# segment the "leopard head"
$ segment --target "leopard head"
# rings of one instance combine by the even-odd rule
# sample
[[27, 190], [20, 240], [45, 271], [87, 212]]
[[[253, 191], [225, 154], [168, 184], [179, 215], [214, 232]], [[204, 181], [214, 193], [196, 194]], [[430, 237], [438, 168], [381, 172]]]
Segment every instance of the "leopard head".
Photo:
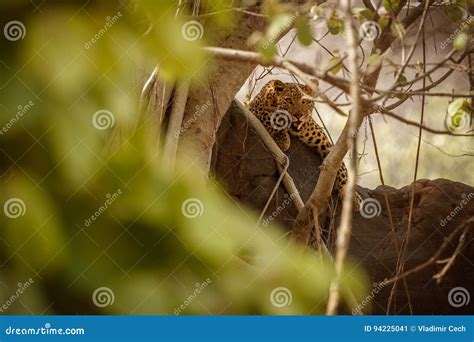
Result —
[[267, 106], [273, 109], [288, 113], [291, 117], [291, 121], [294, 128], [300, 129], [309, 116], [310, 117], [314, 106], [312, 90], [309, 86], [296, 83], [285, 83], [279, 80], [272, 80], [267, 83], [262, 90], [263, 96]]

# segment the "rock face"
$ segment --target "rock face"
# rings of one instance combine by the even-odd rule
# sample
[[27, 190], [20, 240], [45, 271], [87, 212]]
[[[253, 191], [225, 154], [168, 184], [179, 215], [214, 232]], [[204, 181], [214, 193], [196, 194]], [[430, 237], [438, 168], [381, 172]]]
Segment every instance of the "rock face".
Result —
[[[474, 314], [474, 275], [474, 220], [474, 187], [445, 179], [423, 180], [416, 181], [412, 215], [406, 250], [404, 272], [425, 263], [438, 252], [444, 242], [446, 247], [437, 260], [429, 265], [399, 281], [390, 302], [389, 314]], [[354, 215], [352, 235], [349, 254], [354, 261], [365, 269], [374, 283], [392, 278], [396, 273], [399, 250], [407, 236], [410, 202], [413, 186], [409, 185], [399, 189], [380, 186], [373, 190], [357, 187], [365, 200], [361, 212]], [[260, 212], [264, 207], [279, 177], [275, 161], [236, 105], [232, 105], [227, 113], [218, 133], [218, 140], [213, 159], [213, 171], [231, 196]], [[297, 140], [292, 138], [291, 148], [286, 152], [290, 160], [289, 172], [304, 201], [310, 196], [318, 178], [321, 158]], [[281, 183], [264, 216], [267, 221], [276, 221], [289, 230], [297, 216], [297, 211]], [[365, 313], [386, 314], [392, 285], [376, 287], [363, 309]], [[331, 249], [338, 224], [340, 205], [333, 195], [333, 219], [329, 215], [324, 225], [326, 238]], [[432, 277], [442, 270], [454, 252], [457, 256], [439, 283]], [[464, 227], [446, 243], [447, 237], [460, 226]], [[466, 230], [464, 241], [460, 246], [460, 234]], [[391, 209], [387, 209], [385, 195]]]

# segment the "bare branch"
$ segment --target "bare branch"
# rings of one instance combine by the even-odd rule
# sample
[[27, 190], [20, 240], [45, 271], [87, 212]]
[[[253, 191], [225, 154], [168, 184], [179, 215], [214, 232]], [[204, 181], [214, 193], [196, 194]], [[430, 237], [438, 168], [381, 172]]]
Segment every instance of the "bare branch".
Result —
[[286, 69], [292, 66], [298, 69], [300, 73], [304, 73], [335, 86], [348, 93], [349, 91], [349, 82], [343, 79], [335, 77], [314, 68], [306, 64], [290, 60], [282, 57], [276, 56], [269, 60], [264, 59], [262, 55], [256, 52], [247, 51], [230, 49], [215, 47], [204, 47], [205, 51], [222, 59], [259, 64], [265, 66], [270, 65]]
[[437, 130], [416, 122], [404, 118], [386, 109], [386, 107], [380, 106], [377, 108], [379, 112], [398, 120], [409, 125], [418, 127], [431, 133], [443, 135], [447, 135], [459, 137], [467, 137], [474, 136], [474, 134], [454, 134], [453, 132], [449, 131], [445, 131]]

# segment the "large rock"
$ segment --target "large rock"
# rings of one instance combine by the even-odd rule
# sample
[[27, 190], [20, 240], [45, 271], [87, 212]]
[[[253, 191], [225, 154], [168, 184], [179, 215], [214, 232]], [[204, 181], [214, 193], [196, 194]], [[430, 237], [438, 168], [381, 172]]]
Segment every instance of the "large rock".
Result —
[[[474, 277], [474, 246], [472, 242], [474, 221], [467, 221], [474, 217], [474, 187], [444, 179], [416, 181], [412, 217], [404, 268], [405, 272], [425, 263], [439, 250], [449, 234], [462, 225], [469, 229], [463, 245], [454, 262], [439, 284], [432, 277], [446, 265], [442, 263], [433, 263], [417, 272], [406, 277], [404, 281], [399, 281], [392, 298], [389, 314], [473, 314], [474, 308]], [[407, 235], [412, 184], [400, 189], [380, 186], [373, 190], [357, 187], [366, 200], [363, 211], [354, 215], [353, 228], [349, 256], [366, 270], [374, 283], [391, 278], [396, 274], [398, 254], [394, 235], [396, 231], [399, 249]], [[215, 173], [230, 195], [260, 212], [264, 207], [279, 177], [274, 159], [236, 106], [232, 104], [219, 130], [213, 163]], [[290, 159], [289, 171], [303, 199], [308, 199], [318, 179], [321, 158], [297, 140], [292, 139], [291, 147], [286, 153]], [[263, 219], [273, 218], [289, 231], [297, 215], [297, 211], [281, 183]], [[392, 285], [375, 288], [364, 311], [376, 314], [385, 314]], [[331, 249], [334, 243], [334, 231], [338, 224], [340, 205], [333, 195], [335, 218], [331, 219], [331, 210], [324, 220], [325, 236]], [[438, 259], [441, 260], [452, 256], [458, 245], [460, 234], [456, 234]], [[385, 203], [385, 194], [390, 205], [391, 219]]]

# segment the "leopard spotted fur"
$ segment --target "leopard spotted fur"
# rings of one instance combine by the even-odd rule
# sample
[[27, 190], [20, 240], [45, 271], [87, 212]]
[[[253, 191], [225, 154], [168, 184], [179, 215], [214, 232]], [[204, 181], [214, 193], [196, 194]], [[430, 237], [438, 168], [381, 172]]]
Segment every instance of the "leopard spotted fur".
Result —
[[[332, 146], [331, 142], [328, 138], [323, 129], [312, 119], [311, 115], [314, 105], [311, 89], [308, 86], [297, 83], [287, 83], [277, 80], [273, 80], [268, 82], [254, 98], [250, 103], [249, 109], [262, 123], [280, 148], [285, 151], [290, 147], [290, 134], [297, 137], [303, 142], [317, 152], [324, 159], [328, 154]], [[343, 162], [337, 171], [336, 186], [341, 199], [346, 189], [348, 178], [348, 172]], [[354, 201], [355, 209], [359, 210], [362, 201], [359, 194], [355, 192]]]

